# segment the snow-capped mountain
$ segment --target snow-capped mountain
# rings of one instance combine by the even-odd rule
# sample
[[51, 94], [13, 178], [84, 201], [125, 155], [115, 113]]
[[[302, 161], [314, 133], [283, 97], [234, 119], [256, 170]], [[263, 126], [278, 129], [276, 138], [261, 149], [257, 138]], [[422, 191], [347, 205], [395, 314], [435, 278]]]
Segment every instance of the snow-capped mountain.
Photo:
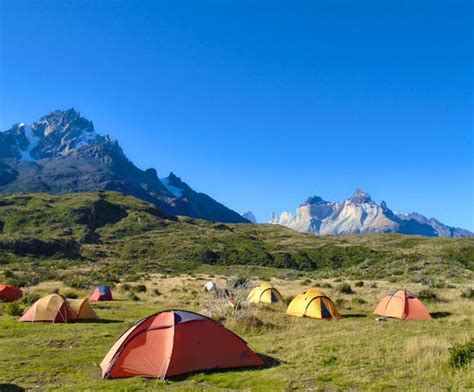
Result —
[[73, 109], [63, 111], [54, 111], [44, 116], [29, 126], [23, 123], [18, 123], [8, 130], [0, 133], [0, 192], [6, 193], [25, 192], [43, 192], [55, 194], [104, 190], [117, 191], [137, 197], [157, 205], [164, 212], [171, 215], [184, 215], [207, 220], [234, 223], [249, 223], [245, 218], [206, 195], [194, 191], [177, 177], [172, 174], [161, 182], [155, 169], [140, 170], [126, 156], [117, 142], [96, 132], [92, 122], [86, 119]]
[[394, 212], [388, 208], [385, 202], [378, 204], [373, 201], [368, 193], [358, 188], [351, 197], [341, 202], [328, 202], [317, 196], [310, 197], [307, 201], [298, 207], [295, 216], [288, 212], [283, 212], [279, 217], [274, 215], [269, 223], [282, 225], [301, 232], [325, 235], [342, 235], [376, 233], [391, 233], [414, 234], [429, 236], [450, 237], [463, 237], [474, 235], [466, 230], [447, 226], [433, 218], [429, 219], [417, 213], [406, 214]]
[[246, 219], [252, 223], [256, 224], [257, 222], [255, 215], [250, 211], [248, 211], [242, 214], [242, 216]]

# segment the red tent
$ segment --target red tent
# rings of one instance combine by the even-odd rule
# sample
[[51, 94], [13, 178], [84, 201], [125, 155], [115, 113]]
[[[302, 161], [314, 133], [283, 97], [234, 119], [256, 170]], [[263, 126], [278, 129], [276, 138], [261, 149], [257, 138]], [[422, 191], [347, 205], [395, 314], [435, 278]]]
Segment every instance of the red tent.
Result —
[[374, 314], [386, 317], [398, 318], [405, 320], [427, 320], [431, 319], [431, 316], [421, 301], [415, 297], [412, 293], [404, 290], [397, 290], [392, 292], [391, 292], [381, 300], [374, 311]]
[[15, 301], [21, 298], [23, 294], [21, 290], [15, 287], [9, 285], [1, 284], [0, 285], [0, 301], [6, 302], [10, 302]]
[[217, 322], [204, 316], [189, 311], [173, 310], [156, 313], [138, 322], [127, 330], [114, 344], [101, 363], [102, 377], [106, 379], [121, 378], [138, 376], [158, 378], [169, 378], [197, 371], [231, 368], [263, 366], [263, 360], [249, 348], [244, 340]]
[[113, 299], [112, 294], [110, 288], [104, 285], [100, 285], [102, 286], [97, 287], [93, 293], [89, 298], [90, 301], [112, 301]]

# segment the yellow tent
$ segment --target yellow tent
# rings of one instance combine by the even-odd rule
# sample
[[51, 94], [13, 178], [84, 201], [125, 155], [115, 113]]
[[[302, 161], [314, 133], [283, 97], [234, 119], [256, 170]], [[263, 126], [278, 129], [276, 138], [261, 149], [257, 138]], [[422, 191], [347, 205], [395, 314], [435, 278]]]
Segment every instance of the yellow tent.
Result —
[[334, 304], [329, 297], [328, 297], [321, 291], [315, 288], [312, 288], [301, 293], [294, 298], [289, 305], [286, 312], [289, 315], [300, 317], [309, 317], [317, 319], [341, 319], [342, 317], [338, 312]]
[[68, 304], [71, 309], [76, 320], [89, 320], [98, 319], [98, 317], [92, 308], [88, 300], [89, 299], [67, 299]]
[[282, 301], [282, 297], [279, 291], [270, 284], [263, 284], [259, 286], [252, 289], [247, 298], [248, 303], [265, 303], [269, 304]]
[[51, 294], [41, 298], [33, 304], [21, 318], [19, 321], [26, 322], [31, 322], [40, 321], [58, 323], [68, 323], [75, 320], [74, 312], [70, 308], [65, 298], [57, 294]]

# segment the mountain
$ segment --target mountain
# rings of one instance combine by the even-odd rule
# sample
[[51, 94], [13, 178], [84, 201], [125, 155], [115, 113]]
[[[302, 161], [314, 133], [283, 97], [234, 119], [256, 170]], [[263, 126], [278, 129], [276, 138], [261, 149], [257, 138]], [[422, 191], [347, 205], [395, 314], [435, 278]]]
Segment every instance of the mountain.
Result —
[[242, 214], [242, 216], [246, 219], [252, 223], [256, 224], [257, 223], [255, 215], [250, 211], [248, 211]]
[[160, 180], [155, 169], [140, 170], [126, 156], [117, 142], [96, 132], [92, 122], [86, 119], [73, 109], [62, 111], [54, 111], [42, 117], [30, 126], [20, 122], [8, 130], [0, 133], [0, 192], [5, 193], [28, 192], [41, 192], [53, 194], [60, 194], [103, 190], [116, 191], [131, 195], [154, 204], [167, 215], [183, 215], [213, 221], [229, 223], [249, 223], [245, 218], [206, 195], [195, 191], [173, 174], [166, 178], [164, 183]]
[[283, 212], [279, 217], [274, 215], [269, 223], [282, 225], [301, 232], [325, 235], [342, 235], [376, 233], [395, 233], [419, 235], [434, 237], [464, 237], [473, 236], [474, 234], [464, 229], [446, 226], [434, 218], [429, 219], [420, 214], [414, 213], [409, 214], [394, 212], [388, 208], [385, 202], [378, 204], [373, 201], [368, 193], [358, 188], [351, 197], [341, 202], [329, 202], [318, 196], [311, 197], [298, 207], [295, 216], [288, 212]]

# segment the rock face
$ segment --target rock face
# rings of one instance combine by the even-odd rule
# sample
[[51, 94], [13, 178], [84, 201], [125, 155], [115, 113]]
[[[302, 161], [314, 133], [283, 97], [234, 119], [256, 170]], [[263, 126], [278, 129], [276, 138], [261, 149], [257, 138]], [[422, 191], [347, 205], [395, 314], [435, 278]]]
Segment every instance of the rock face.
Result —
[[288, 212], [283, 212], [279, 217], [274, 215], [269, 223], [282, 225], [301, 232], [326, 235], [342, 235], [376, 233], [396, 233], [445, 237], [466, 237], [474, 234], [464, 229], [449, 227], [433, 218], [429, 219], [417, 213], [406, 214], [394, 212], [388, 208], [385, 202], [378, 204], [373, 201], [368, 193], [358, 188], [351, 197], [341, 202], [328, 202], [317, 196], [310, 197], [307, 201], [298, 207], [295, 216]]
[[155, 169], [140, 170], [126, 156], [117, 142], [96, 133], [92, 122], [82, 117], [73, 109], [63, 111], [54, 111], [44, 116], [29, 126], [23, 123], [18, 123], [8, 130], [0, 133], [0, 192], [5, 193], [28, 192], [41, 192], [57, 194], [103, 190], [117, 191], [134, 196], [157, 205], [165, 213], [171, 215], [184, 215], [207, 220], [231, 223], [249, 223], [242, 216], [202, 193], [196, 192], [172, 173], [163, 183], [158, 177]]
[[255, 215], [250, 211], [248, 211], [242, 214], [242, 216], [246, 219], [252, 223], [256, 224], [257, 223]]

